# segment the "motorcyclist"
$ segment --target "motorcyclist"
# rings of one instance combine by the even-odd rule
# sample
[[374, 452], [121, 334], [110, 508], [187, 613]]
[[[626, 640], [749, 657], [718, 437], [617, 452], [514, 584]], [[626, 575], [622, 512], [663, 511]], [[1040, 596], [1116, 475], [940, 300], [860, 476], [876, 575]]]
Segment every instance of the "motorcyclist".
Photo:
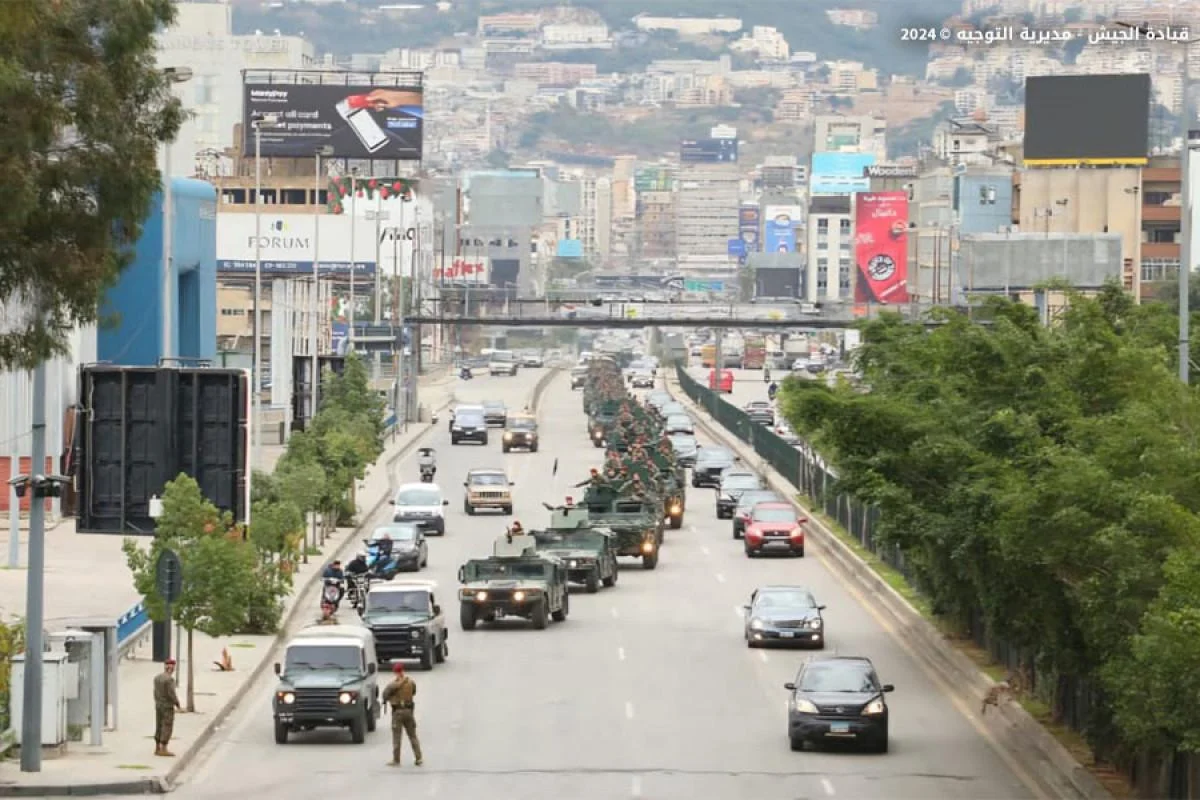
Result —
[[770, 382], [770, 370], [769, 366], [764, 365], [763, 370], [764, 382]]
[[768, 396], [769, 400], [774, 401], [777, 395], [778, 389], [778, 383], [772, 382], [768, 388]]
[[473, 376], [470, 367], [463, 365], [465, 366], [460, 367], [459, 374], [460, 379], [466, 380], [470, 380]]
[[392, 555], [393, 543], [390, 533], [385, 531], [376, 541], [378, 553], [378, 557], [377, 561], [382, 565], [391, 559]]
[[431, 477], [436, 474], [436, 457], [432, 449], [426, 448], [420, 451], [418, 462], [421, 475], [424, 476], [427, 474]]
[[336, 581], [338, 589], [337, 602], [339, 602], [343, 599], [345, 592], [345, 575], [340, 560], [335, 560], [324, 569], [323, 578], [324, 582], [328, 584]]
[[345, 571], [348, 576], [352, 577], [366, 574], [369, 570], [366, 553], [359, 551], [355, 556], [345, 567]]

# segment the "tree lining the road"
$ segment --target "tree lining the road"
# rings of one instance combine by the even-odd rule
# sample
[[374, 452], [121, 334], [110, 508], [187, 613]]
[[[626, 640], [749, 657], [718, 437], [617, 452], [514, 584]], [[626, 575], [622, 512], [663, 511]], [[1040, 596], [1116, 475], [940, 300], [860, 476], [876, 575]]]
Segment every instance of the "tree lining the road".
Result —
[[1036, 690], [1057, 714], [1064, 713], [1072, 689], [1090, 686], [1090, 708], [1082, 727], [1099, 756], [1125, 762], [1132, 752], [1200, 751], [1200, 697], [1193, 676], [1200, 656], [1200, 398], [1174, 375], [1174, 325], [1169, 306], [1136, 304], [1116, 286], [1093, 298], [1075, 297], [1053, 326], [1043, 327], [1034, 308], [991, 298], [980, 313], [993, 324], [983, 327], [953, 312], [942, 312], [947, 324], [931, 331], [891, 314], [865, 323], [857, 363], [870, 393], [788, 379], [781, 394], [782, 414], [839, 468], [841, 488], [882, 511], [875, 537], [881, 545], [898, 547], [935, 612], [964, 628], [980, 616], [989, 634], [1020, 650], [1038, 678]]

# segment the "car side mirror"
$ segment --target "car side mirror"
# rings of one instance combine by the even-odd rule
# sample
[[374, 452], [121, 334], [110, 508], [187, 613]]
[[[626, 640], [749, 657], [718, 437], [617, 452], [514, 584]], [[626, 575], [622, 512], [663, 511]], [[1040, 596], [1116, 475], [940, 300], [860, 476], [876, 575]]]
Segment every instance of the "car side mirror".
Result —
[[882, 686], [882, 691], [885, 693], [889, 693], [894, 692], [895, 688], [893, 684], [886, 684]]
[[784, 684], [784, 689], [791, 691], [795, 691], [796, 687], [795, 683], [789, 682]]
[[751, 605], [749, 604], [744, 604], [742, 607], [744, 611], [749, 612], [751, 609]]
[[395, 499], [389, 499], [389, 504], [394, 506], [395, 504]]
[[446, 499], [445, 498], [442, 502], [443, 507], [444, 506], [448, 506], [449, 505], [449, 501]]
[[282, 672], [282, 668], [280, 662], [274, 662], [273, 667], [274, 672], [278, 677]]
[[515, 482], [510, 480], [508, 483], [509, 486], [515, 486]]
[[465, 583], [465, 569], [462, 567], [460, 567], [457, 574], [458, 580], [461, 583]]
[[442, 612], [441, 606], [438, 604], [433, 604], [432, 608], [435, 616], [441, 614]]
[[372, 675], [376, 674], [377, 670], [377, 665], [373, 662], [367, 665], [367, 674]]
[[465, 487], [468, 487], [468, 482], [466, 482], [464, 481], [462, 485]]

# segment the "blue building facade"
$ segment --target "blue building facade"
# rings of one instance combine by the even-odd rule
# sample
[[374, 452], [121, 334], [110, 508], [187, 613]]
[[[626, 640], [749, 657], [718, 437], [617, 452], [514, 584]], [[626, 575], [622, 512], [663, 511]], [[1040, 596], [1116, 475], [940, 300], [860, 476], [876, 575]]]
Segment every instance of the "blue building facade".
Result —
[[[174, 352], [181, 359], [216, 359], [217, 284], [216, 275], [216, 189], [210, 184], [200, 180], [176, 178], [172, 182], [174, 203], [172, 238], [172, 283]], [[161, 192], [154, 198], [132, 261], [106, 296], [100, 310], [102, 321], [97, 334], [97, 356], [99, 360], [127, 366], [155, 366], [167, 348], [163, 346], [162, 321], [163, 317], [162, 256], [164, 225]]]
[[955, 176], [954, 191], [954, 206], [959, 222], [958, 230], [960, 234], [1000, 233], [1012, 224], [1013, 181], [1011, 172], [1004, 170], [988, 170], [977, 172], [973, 171]]

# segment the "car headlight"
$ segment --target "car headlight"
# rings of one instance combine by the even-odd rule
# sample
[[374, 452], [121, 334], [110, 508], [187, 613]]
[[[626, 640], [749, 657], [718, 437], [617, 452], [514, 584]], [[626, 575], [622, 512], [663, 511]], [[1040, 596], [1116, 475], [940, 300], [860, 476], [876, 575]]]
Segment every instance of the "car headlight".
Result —
[[670, 511], [671, 515], [679, 514], [682, 512], [682, 508], [678, 503], [671, 506]]
[[807, 700], [802, 698], [795, 698], [793, 702], [793, 710], [799, 713], [803, 713], [814, 714], [818, 713], [818, 709], [814, 704]]
[[808, 622], [808, 626], [810, 629], [817, 630], [821, 628], [823, 623], [820, 619], [813, 619]]
[[513, 433], [506, 432], [503, 437], [505, 441], [511, 441], [513, 437]]
[[883, 698], [881, 697], [872, 701], [864, 708], [862, 713], [865, 715], [875, 715], [882, 714], [885, 709]]
[[412, 639], [417, 639], [421, 638], [421, 631], [417, 630], [412, 630], [410, 634]]
[[346, 705], [351, 704], [356, 698], [356, 694], [352, 692], [342, 692], [339, 696], [339, 703]]
[[295, 695], [291, 692], [279, 692], [277, 695], [277, 699], [284, 704], [295, 704]]
[[522, 602], [525, 598], [525, 592], [521, 591], [517, 591], [513, 593], [513, 598], [515, 602]]
[[488, 595], [486, 591], [478, 591], [475, 596], [476, 600], [481, 602], [487, 600]]
[[751, 621], [750, 625], [751, 629], [756, 630], [761, 630], [765, 628], [764, 622], [760, 619], [755, 618]]
[[654, 543], [648, 541], [643, 543], [642, 548], [643, 553], [649, 554], [654, 552]]
[[576, 568], [578, 565], [578, 561], [574, 560], [570, 560], [568, 564], [569, 568]]

